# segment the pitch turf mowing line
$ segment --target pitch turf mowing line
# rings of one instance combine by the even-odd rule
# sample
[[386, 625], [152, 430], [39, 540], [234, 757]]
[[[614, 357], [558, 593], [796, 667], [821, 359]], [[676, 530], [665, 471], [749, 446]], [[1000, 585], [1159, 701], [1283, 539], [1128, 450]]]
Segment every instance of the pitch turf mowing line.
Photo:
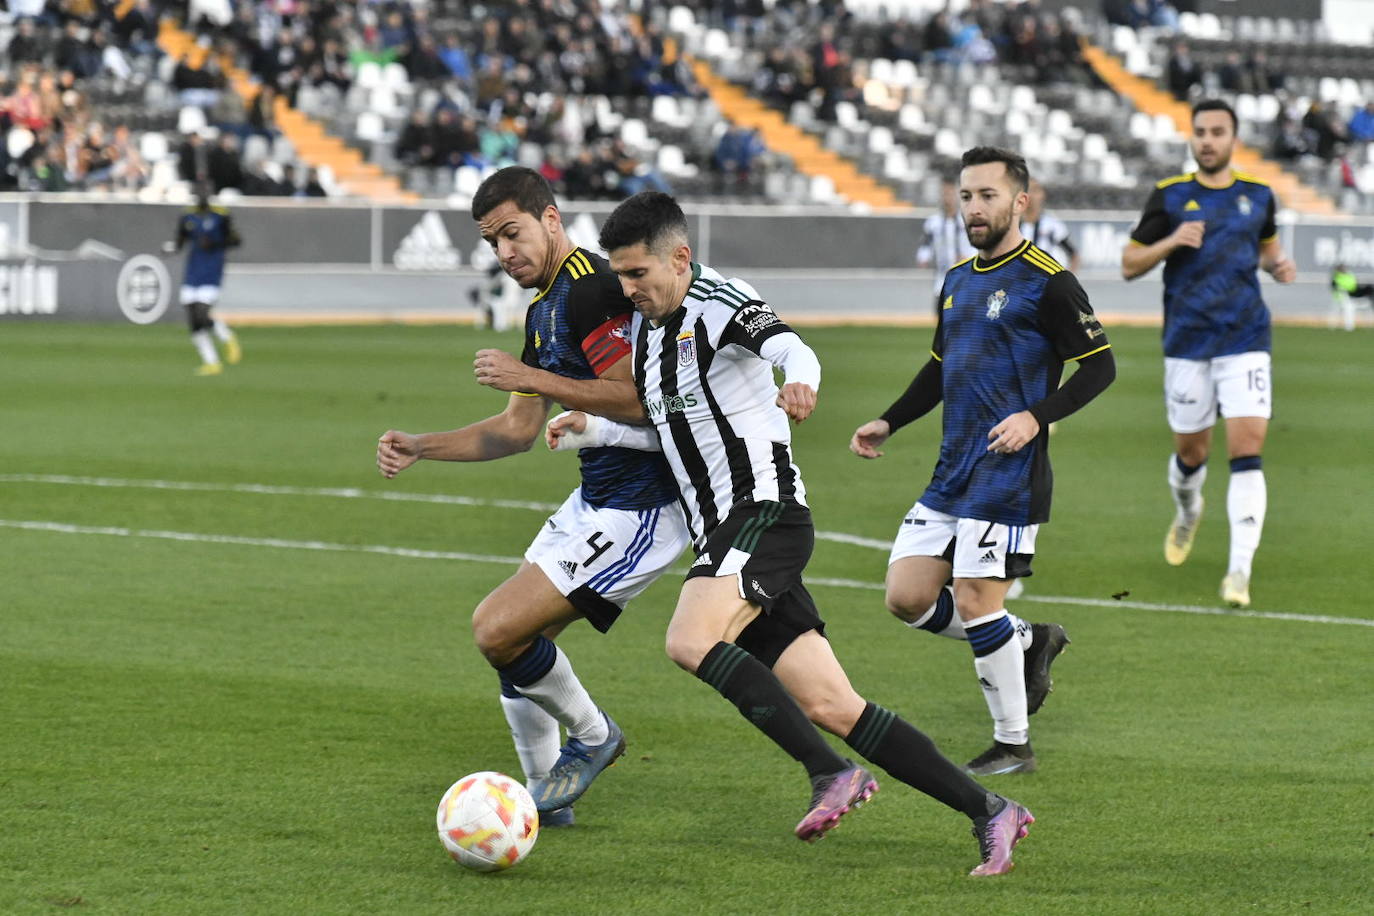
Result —
[[[116, 526], [88, 526], [46, 521], [0, 519], [0, 528], [68, 534], [100, 535], [330, 552], [356, 552], [419, 559], [448, 560], [509, 565], [521, 563], [518, 557], [414, 549], [385, 545], [360, 545], [159, 530], [135, 529]], [[1255, 618], [1310, 623], [1374, 627], [1374, 620], [1281, 612], [1251, 611], [1188, 605], [1090, 599], [1066, 596], [1023, 596], [1020, 600], [1051, 604], [1066, 604], [1113, 609], [1125, 608], [1157, 612], [1178, 612], [1199, 615]], [[842, 578], [808, 577], [808, 584], [844, 588], [878, 591], [885, 589], [882, 584]], [[686, 570], [679, 568], [669, 572], [681, 574]]]
[[[315, 488], [253, 483], [229, 484], [204, 482], [35, 474], [0, 474], [0, 483], [30, 483], [107, 488], [128, 488], [161, 490], [353, 499], [375, 499], [389, 501], [519, 509], [550, 513], [560, 508], [558, 503], [478, 498], [454, 495], [370, 490], [358, 488]], [[839, 532], [816, 531], [817, 539], [889, 551], [893, 542]]]

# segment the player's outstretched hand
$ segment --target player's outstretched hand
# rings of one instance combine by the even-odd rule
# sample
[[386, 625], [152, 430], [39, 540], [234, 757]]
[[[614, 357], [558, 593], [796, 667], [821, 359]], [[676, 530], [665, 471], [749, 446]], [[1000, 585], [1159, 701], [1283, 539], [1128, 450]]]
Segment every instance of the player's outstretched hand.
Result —
[[1271, 275], [1277, 282], [1287, 284], [1295, 281], [1297, 272], [1295, 263], [1291, 258], [1283, 257], [1272, 265], [1269, 271]]
[[783, 385], [776, 399], [776, 404], [781, 407], [793, 421], [800, 423], [809, 417], [816, 407], [817, 399], [817, 392], [807, 384], [799, 382], [792, 382]]
[[502, 391], [513, 392], [519, 391], [533, 393], [529, 387], [528, 373], [529, 367], [510, 354], [498, 349], [482, 349], [477, 352], [474, 362], [475, 379], [481, 384]]
[[1197, 249], [1202, 246], [1205, 230], [1205, 222], [1200, 220], [1182, 222], [1175, 230], [1173, 234], [1173, 240], [1179, 246]]
[[1040, 424], [1029, 411], [1021, 411], [1008, 417], [992, 428], [987, 437], [991, 442], [986, 450], [1007, 455], [1016, 453], [1035, 438], [1040, 430]]
[[553, 451], [576, 447], [572, 442], [578, 434], [586, 432], [588, 416], [582, 411], [568, 411], [560, 414], [551, 419], [546, 426], [545, 433], [545, 441], [549, 449]]
[[378, 439], [377, 454], [377, 464], [383, 476], [390, 479], [416, 462], [421, 456], [421, 448], [418, 436], [394, 430], [389, 430]]
[[891, 435], [890, 424], [885, 420], [877, 419], [868, 422], [858, 428], [851, 439], [849, 446], [851, 452], [862, 458], [871, 459], [881, 457], [884, 453], [877, 448]]

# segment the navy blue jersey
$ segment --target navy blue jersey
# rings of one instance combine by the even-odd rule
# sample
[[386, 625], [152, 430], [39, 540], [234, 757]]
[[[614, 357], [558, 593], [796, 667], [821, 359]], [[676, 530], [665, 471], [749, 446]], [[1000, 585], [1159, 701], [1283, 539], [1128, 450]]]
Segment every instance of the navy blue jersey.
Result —
[[1260, 244], [1276, 238], [1275, 195], [1267, 185], [1250, 176], [1234, 171], [1231, 185], [1215, 189], [1199, 183], [1194, 172], [1158, 182], [1131, 237], [1133, 244], [1150, 245], [1165, 238], [1184, 221], [1205, 221], [1202, 248], [1178, 247], [1168, 257], [1165, 264], [1163, 348], [1165, 356], [1198, 360], [1271, 349], [1270, 314], [1262, 298], [1257, 274]]
[[[605, 259], [578, 247], [571, 252], [558, 269], [551, 283], [530, 303], [525, 322], [526, 337], [522, 362], [571, 379], [595, 379], [630, 352], [629, 329], [634, 308]], [[661, 453], [614, 447], [579, 449], [583, 498], [594, 507], [636, 510], [663, 506], [677, 500], [677, 488], [669, 468]]]
[[227, 248], [239, 245], [239, 238], [228, 211], [220, 206], [205, 210], [193, 209], [183, 213], [178, 222], [177, 240], [178, 248], [189, 242], [189, 253], [185, 266], [183, 286], [219, 286], [222, 282]]
[[1030, 408], [1058, 389], [1064, 362], [1081, 359], [1111, 346], [1076, 277], [1027, 240], [1010, 253], [992, 263], [973, 257], [949, 270], [940, 295], [942, 307], [931, 354], [942, 364], [943, 434], [939, 458], [931, 482], [920, 501], [928, 507], [950, 515], [1010, 525], [1037, 524], [1048, 520], [1052, 485], [1047, 428], [1016, 454], [1004, 455], [988, 451], [988, 431], [1011, 415]]

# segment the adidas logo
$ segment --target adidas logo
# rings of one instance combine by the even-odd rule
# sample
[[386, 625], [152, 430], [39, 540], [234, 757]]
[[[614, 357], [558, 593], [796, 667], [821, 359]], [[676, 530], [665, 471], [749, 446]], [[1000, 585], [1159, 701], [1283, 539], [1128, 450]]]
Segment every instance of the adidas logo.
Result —
[[1196, 211], [1201, 209], [1200, 205], [1194, 200], [1189, 200], [1184, 207], [1184, 211]]
[[565, 572], [569, 579], [574, 579], [578, 563], [566, 560], [560, 560], [558, 563], [559, 567]]
[[453, 270], [460, 266], [462, 260], [439, 214], [432, 210], [427, 212], [402, 240], [393, 256], [393, 262], [396, 268], [403, 270]]
[[711, 564], [711, 558], [709, 552], [703, 552], [700, 556], [692, 565], [693, 568], [700, 566], [706, 566]]
[[775, 706], [755, 706], [750, 709], [748, 718], [756, 725], [766, 722], [774, 716], [777, 710]]
[[989, 550], [979, 558], [979, 563], [982, 564], [994, 563], [998, 559], [995, 550]]
[[985, 691], [998, 692], [998, 688], [992, 684], [989, 680], [983, 677], [979, 677], [979, 682], [981, 686]]

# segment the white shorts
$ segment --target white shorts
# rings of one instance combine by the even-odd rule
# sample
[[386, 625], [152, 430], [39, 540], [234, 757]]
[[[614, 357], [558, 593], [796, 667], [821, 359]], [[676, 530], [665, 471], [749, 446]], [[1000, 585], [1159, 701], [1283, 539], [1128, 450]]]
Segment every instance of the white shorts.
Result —
[[1168, 423], [1173, 432], [1182, 434], [1199, 432], [1210, 428], [1215, 424], [1219, 407], [1223, 418], [1252, 417], [1270, 418], [1272, 410], [1271, 361], [1269, 352], [1253, 351], [1209, 360], [1194, 360], [1166, 357], [1164, 383]]
[[215, 304], [219, 297], [220, 287], [216, 285], [193, 286], [183, 285], [180, 289], [180, 304], [187, 305], [194, 303], [203, 303], [209, 305]]
[[1015, 578], [1029, 575], [1039, 525], [1009, 526], [982, 520], [960, 518], [933, 510], [917, 502], [903, 520], [889, 557], [889, 565], [903, 558], [917, 556], [940, 557], [952, 563], [954, 578]]
[[524, 554], [526, 560], [540, 568], [558, 590], [602, 632], [607, 631], [627, 602], [641, 593], [672, 565], [691, 541], [681, 508], [675, 502], [649, 511], [591, 507], [584, 499], [580, 488], [574, 491], [546, 523]]

